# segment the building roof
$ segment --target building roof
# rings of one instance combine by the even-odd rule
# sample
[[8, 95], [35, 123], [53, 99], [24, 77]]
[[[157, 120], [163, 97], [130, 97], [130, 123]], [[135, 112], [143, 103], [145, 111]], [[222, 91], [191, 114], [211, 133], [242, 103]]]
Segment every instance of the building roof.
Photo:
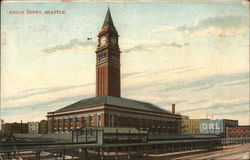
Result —
[[114, 27], [115, 29], [113, 22], [110, 12], [110, 9], [108, 8], [104, 22], [102, 28], [103, 29], [106, 27]]
[[54, 112], [61, 112], [65, 111], [78, 109], [82, 109], [86, 107], [92, 106], [103, 105], [111, 105], [124, 107], [128, 107], [136, 109], [151, 111], [156, 112], [163, 112], [171, 114], [172, 113], [168, 111], [152, 104], [145, 102], [128, 99], [119, 97], [109, 96], [97, 96], [99, 97], [95, 97], [82, 100], [75, 103], [67, 106], [56, 111]]

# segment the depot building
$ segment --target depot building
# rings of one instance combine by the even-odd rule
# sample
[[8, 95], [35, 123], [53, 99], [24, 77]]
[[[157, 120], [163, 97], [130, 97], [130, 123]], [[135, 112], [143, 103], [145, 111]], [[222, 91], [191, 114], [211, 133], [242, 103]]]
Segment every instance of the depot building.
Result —
[[109, 10], [108, 10], [103, 24], [101, 30], [98, 35], [98, 42], [96, 52], [96, 97], [82, 100], [53, 112], [48, 112], [47, 116], [48, 120], [48, 132], [51, 133], [68, 132], [86, 127], [96, 126], [107, 127], [131, 127], [144, 130], [151, 132], [162, 132], [170, 134], [180, 133], [181, 115], [175, 114], [175, 105], [172, 106], [172, 112], [166, 110], [147, 102], [138, 101], [121, 97], [121, 91], [120, 64], [121, 52], [119, 46], [119, 36], [114, 24]]

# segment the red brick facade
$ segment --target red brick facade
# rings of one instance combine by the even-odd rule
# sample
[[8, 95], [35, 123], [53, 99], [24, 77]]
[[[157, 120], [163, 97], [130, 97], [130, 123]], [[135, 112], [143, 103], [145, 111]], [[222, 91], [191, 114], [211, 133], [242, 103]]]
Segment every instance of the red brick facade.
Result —
[[16, 123], [6, 123], [2, 124], [2, 131], [4, 135], [10, 136], [15, 133], [28, 133], [28, 123], [18, 123], [14, 122]]
[[[144, 111], [133, 109], [132, 108], [122, 111], [117, 110], [115, 107], [109, 106], [101, 106], [101, 109], [95, 110], [96, 107], [93, 107], [93, 111], [84, 111], [84, 110], [77, 112], [72, 113], [74, 114], [68, 113], [48, 113], [48, 125], [49, 133], [64, 132], [70, 132], [71, 130], [94, 126], [111, 127], [129, 127], [146, 130], [150, 132], [162, 132], [171, 134], [174, 133], [180, 133], [180, 127], [181, 119], [180, 115], [167, 114], [159, 113], [155, 112], [155, 113]], [[70, 121], [72, 123], [67, 123]]]
[[[110, 95], [120, 97], [120, 66], [112, 64], [109, 64], [107, 60], [102, 60], [105, 62], [97, 62], [96, 71], [96, 94], [97, 96], [101, 96]], [[109, 57], [109, 56], [107, 53], [107, 57]]]
[[250, 126], [248, 125], [249, 126], [245, 126], [231, 127], [227, 127], [226, 130], [226, 136], [227, 138], [240, 137], [250, 137]]
[[45, 120], [41, 120], [39, 124], [39, 134], [44, 134], [48, 133], [48, 121]]
[[121, 93], [120, 86], [120, 51], [118, 43], [118, 34], [113, 24], [111, 16], [108, 10], [104, 23], [105, 24], [100, 32], [98, 36], [98, 43], [96, 53], [96, 96], [108, 96], [106, 95], [120, 97]]

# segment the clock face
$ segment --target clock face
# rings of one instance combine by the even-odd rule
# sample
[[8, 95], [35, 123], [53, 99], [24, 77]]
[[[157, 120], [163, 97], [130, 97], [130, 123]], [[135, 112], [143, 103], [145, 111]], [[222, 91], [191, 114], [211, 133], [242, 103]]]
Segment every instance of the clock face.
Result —
[[106, 43], [106, 36], [102, 36], [100, 40], [100, 44], [103, 45]]
[[118, 43], [117, 42], [116, 38], [114, 37], [111, 38], [111, 43], [114, 44]]

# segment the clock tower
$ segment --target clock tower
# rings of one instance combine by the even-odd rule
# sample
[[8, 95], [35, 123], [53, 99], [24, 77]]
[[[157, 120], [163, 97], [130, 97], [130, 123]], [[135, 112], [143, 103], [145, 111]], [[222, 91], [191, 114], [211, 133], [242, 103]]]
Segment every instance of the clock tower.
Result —
[[109, 8], [108, 9], [104, 22], [101, 30], [98, 35], [98, 43], [96, 53], [96, 96], [113, 96], [120, 97], [121, 93], [120, 92], [121, 89], [120, 84], [120, 51], [118, 43], [118, 38], [119, 36], [113, 23]]

